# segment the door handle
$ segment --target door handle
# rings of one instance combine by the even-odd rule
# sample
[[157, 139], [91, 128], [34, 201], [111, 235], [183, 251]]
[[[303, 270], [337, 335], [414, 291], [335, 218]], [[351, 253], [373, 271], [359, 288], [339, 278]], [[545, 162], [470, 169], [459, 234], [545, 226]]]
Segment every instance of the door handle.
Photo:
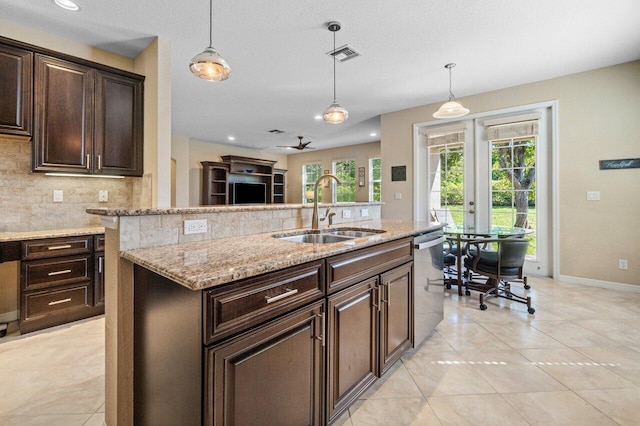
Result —
[[471, 209], [469, 211], [470, 214], [474, 214], [475, 212], [475, 210]]

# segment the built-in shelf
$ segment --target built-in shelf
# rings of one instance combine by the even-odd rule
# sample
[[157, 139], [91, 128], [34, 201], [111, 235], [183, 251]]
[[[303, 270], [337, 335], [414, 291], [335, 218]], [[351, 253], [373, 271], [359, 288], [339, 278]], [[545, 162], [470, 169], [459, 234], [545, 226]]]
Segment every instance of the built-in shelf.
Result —
[[233, 203], [230, 188], [231, 184], [238, 182], [253, 183], [264, 183], [266, 188], [266, 198], [268, 203], [286, 203], [286, 192], [285, 177], [287, 170], [274, 168], [276, 161], [231, 155], [221, 156], [222, 162], [202, 161], [203, 172], [202, 177], [202, 205], [221, 205]]

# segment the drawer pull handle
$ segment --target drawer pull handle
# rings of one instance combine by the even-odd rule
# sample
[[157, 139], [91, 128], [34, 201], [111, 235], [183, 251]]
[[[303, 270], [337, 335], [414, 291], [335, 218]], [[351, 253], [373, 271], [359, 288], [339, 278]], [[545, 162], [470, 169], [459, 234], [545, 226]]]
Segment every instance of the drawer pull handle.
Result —
[[51, 306], [60, 304], [69, 302], [73, 299], [69, 298], [65, 298], [67, 299], [63, 299], [55, 301], [49, 302], [48, 305]]
[[50, 246], [49, 245], [48, 250], [54, 250], [67, 249], [73, 247], [69, 244], [64, 244], [66, 245], [54, 246]]
[[73, 271], [69, 269], [66, 270], [63, 270], [51, 272], [48, 273], [48, 276], [52, 276], [65, 274], [70, 273]]
[[298, 289], [286, 289], [285, 288], [286, 292], [274, 297], [265, 296], [266, 303], [269, 304], [296, 294], [298, 293]]

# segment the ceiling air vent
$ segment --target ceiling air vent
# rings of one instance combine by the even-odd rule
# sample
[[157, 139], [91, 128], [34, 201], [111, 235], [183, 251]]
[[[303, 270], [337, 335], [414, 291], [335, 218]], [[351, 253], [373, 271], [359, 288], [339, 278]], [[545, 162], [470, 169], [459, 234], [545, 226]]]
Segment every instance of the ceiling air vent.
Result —
[[344, 62], [362, 55], [362, 54], [348, 44], [335, 49], [335, 51], [330, 51], [325, 54], [333, 56], [340, 62]]
[[272, 130], [267, 131], [272, 134], [281, 134], [286, 132], [278, 129], [274, 129]]

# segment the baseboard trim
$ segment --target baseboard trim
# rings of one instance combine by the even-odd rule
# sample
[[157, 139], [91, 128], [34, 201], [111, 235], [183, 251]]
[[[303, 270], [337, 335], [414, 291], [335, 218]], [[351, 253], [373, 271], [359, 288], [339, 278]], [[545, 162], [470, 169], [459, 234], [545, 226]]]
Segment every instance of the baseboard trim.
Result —
[[591, 279], [579, 277], [560, 275], [558, 279], [564, 282], [604, 288], [627, 291], [636, 292], [640, 292], [640, 285], [636, 285], [623, 283], [612, 282], [600, 280]]
[[17, 310], [14, 311], [6, 312], [0, 314], [0, 323], [8, 323], [17, 320], [19, 316]]

